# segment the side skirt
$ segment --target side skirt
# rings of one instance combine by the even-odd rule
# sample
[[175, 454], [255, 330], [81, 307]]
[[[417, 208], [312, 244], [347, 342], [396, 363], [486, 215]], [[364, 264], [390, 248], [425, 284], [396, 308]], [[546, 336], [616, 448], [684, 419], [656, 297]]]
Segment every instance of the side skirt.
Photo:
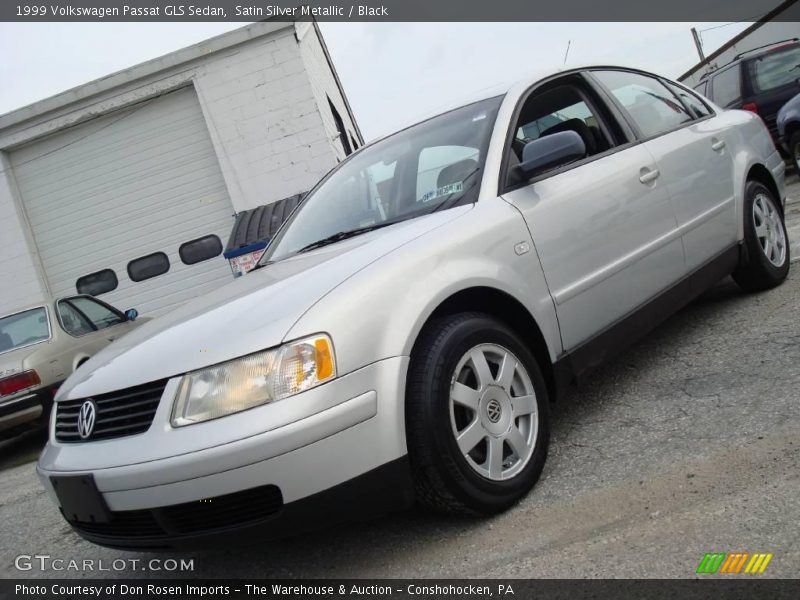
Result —
[[731, 274], [740, 263], [740, 244], [733, 245], [657, 296], [558, 359], [554, 366], [559, 396], [563, 396], [571, 388], [592, 371], [629, 346], [725, 277]]

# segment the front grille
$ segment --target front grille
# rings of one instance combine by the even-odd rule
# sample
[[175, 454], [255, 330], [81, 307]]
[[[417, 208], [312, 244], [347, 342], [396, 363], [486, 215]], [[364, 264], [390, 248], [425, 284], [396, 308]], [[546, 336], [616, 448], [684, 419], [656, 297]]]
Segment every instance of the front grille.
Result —
[[280, 490], [275, 486], [264, 486], [205, 500], [167, 507], [163, 510], [167, 520], [178, 533], [189, 533], [224, 528], [267, 518], [280, 510], [283, 502]]
[[[167, 379], [138, 386], [82, 399], [57, 402], [55, 437], [59, 442], [83, 442], [116, 438], [146, 432], [151, 425], [167, 381]], [[93, 401], [96, 407], [96, 414], [93, 428], [88, 438], [81, 438], [78, 429], [78, 418], [82, 405], [88, 400]]]
[[271, 517], [280, 511], [283, 505], [282, 495], [279, 488], [273, 485], [267, 485], [222, 496], [149, 510], [112, 511], [110, 521], [106, 523], [69, 521], [72, 526], [88, 535], [109, 538], [134, 540], [144, 538], [155, 539], [183, 535], [210, 532], [237, 526], [255, 523]]

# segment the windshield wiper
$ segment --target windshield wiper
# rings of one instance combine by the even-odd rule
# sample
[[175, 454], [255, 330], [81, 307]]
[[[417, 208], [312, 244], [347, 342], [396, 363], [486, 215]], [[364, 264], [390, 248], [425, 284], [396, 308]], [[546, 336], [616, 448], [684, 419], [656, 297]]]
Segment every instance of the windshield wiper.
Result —
[[314, 249], [329, 245], [349, 238], [397, 223], [397, 220], [386, 221], [381, 223], [349, 230], [338, 232], [311, 243], [303, 247], [296, 252], [299, 254]]

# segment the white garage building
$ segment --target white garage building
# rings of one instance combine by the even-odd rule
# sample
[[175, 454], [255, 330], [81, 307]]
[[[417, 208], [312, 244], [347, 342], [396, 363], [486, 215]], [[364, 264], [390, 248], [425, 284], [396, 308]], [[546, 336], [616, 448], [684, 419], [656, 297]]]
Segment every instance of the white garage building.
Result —
[[125, 70], [0, 116], [0, 315], [49, 296], [67, 295], [82, 291], [95, 294], [122, 309], [135, 307], [143, 314], [157, 314], [231, 280], [231, 269], [221, 255], [237, 213], [309, 190], [335, 163], [363, 142], [317, 27], [311, 23], [259, 22]]

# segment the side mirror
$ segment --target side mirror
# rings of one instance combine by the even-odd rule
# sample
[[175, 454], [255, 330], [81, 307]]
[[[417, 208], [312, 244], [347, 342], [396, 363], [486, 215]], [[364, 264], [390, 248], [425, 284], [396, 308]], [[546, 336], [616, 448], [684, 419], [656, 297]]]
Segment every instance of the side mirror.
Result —
[[586, 146], [580, 135], [574, 131], [569, 130], [551, 134], [529, 142], [523, 148], [521, 163], [514, 169], [518, 180], [525, 181], [545, 171], [574, 161], [586, 156]]
[[135, 321], [138, 316], [138, 312], [135, 308], [131, 308], [127, 310], [124, 313], [128, 321]]

